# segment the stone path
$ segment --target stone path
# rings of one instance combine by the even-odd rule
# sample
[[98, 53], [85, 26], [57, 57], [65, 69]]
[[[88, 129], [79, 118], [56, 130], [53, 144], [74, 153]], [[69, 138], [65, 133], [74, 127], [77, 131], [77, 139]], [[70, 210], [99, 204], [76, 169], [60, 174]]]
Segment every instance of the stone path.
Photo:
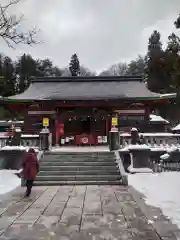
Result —
[[[132, 188], [120, 186], [63, 186], [59, 187], [34, 187], [31, 199], [22, 199], [24, 189], [17, 189], [8, 199], [0, 201], [0, 240], [60, 240], [97, 240], [102, 239], [113, 240], [117, 239], [126, 240], [162, 240], [176, 239], [172, 232], [174, 230], [170, 229], [161, 235], [157, 234], [152, 224], [149, 223], [145, 211], [141, 211], [141, 202], [138, 194], [132, 192]], [[157, 220], [159, 222], [165, 221], [163, 217], [163, 220]]]

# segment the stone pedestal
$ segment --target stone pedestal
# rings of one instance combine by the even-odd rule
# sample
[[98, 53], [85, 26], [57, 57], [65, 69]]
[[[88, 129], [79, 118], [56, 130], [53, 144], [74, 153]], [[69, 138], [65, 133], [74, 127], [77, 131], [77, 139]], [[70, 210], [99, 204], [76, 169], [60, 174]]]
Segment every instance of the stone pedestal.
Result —
[[49, 150], [50, 146], [49, 138], [50, 132], [48, 128], [43, 128], [45, 129], [42, 129], [39, 135], [40, 141], [39, 140], [40, 146], [39, 145], [40, 149], [40, 150], [47, 151]]
[[130, 153], [132, 154], [132, 167], [135, 168], [150, 168], [151, 164], [150, 166], [150, 149], [146, 148], [148, 149], [138, 148], [140, 149], [136, 148], [133, 149], [134, 148], [130, 149]]
[[109, 145], [110, 151], [114, 151], [119, 149], [120, 145], [120, 141], [119, 132], [117, 128], [112, 128], [110, 132], [109, 133]]
[[125, 171], [127, 172], [128, 167], [131, 165], [131, 159], [130, 155], [129, 150], [125, 150], [121, 151], [122, 150], [119, 151], [120, 157], [121, 158]]

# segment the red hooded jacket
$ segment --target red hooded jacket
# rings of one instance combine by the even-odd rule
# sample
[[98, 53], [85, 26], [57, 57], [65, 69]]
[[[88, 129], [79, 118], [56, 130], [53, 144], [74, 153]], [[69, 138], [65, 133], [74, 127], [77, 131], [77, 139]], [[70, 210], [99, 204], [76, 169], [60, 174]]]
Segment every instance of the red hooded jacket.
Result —
[[22, 174], [24, 179], [27, 180], [33, 180], [35, 179], [37, 174], [39, 170], [39, 165], [37, 157], [35, 152], [27, 152], [25, 156], [25, 158], [22, 165], [23, 169], [23, 173]]

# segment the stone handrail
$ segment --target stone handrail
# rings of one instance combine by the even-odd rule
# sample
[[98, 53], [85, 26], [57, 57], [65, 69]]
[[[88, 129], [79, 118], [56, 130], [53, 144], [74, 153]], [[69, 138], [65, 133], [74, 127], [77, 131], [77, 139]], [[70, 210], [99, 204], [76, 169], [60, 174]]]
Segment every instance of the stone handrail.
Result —
[[116, 160], [116, 161], [118, 165], [120, 173], [122, 177], [122, 181], [123, 185], [128, 185], [128, 175], [125, 170], [124, 167], [124, 166], [120, 157], [120, 155], [118, 151], [116, 151], [114, 152]]
[[[151, 147], [154, 146], [164, 146], [169, 145], [167, 146], [175, 145], [179, 145], [180, 147], [180, 134], [166, 133], [139, 133], [140, 137], [142, 136], [145, 144]], [[131, 135], [128, 133], [124, 133], [120, 134], [120, 143], [121, 147], [123, 147], [131, 144]]]
[[[21, 145], [25, 147], [27, 146], [28, 147], [39, 147], [39, 135], [34, 135], [22, 134], [21, 137]], [[6, 147], [6, 143], [8, 139], [8, 136], [0, 136], [0, 148], [4, 147], [5, 145]]]

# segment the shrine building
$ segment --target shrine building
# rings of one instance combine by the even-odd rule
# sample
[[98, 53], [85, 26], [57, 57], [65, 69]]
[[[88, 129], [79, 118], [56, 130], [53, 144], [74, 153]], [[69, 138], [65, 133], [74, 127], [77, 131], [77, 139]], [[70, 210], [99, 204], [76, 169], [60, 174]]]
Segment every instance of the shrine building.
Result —
[[38, 134], [44, 126], [49, 128], [52, 135], [53, 145], [98, 145], [107, 144], [108, 133], [113, 125], [119, 128], [119, 132], [128, 132], [133, 126], [144, 132], [149, 123], [150, 113], [159, 106], [168, 104], [171, 99], [175, 98], [175, 94], [167, 94], [163, 95], [149, 91], [141, 76], [94, 76], [92, 77], [48, 77], [34, 78], [26, 91], [18, 95], [13, 96], [3, 99], [5, 106], [13, 112], [17, 112], [24, 116], [24, 133], [31, 134]]

